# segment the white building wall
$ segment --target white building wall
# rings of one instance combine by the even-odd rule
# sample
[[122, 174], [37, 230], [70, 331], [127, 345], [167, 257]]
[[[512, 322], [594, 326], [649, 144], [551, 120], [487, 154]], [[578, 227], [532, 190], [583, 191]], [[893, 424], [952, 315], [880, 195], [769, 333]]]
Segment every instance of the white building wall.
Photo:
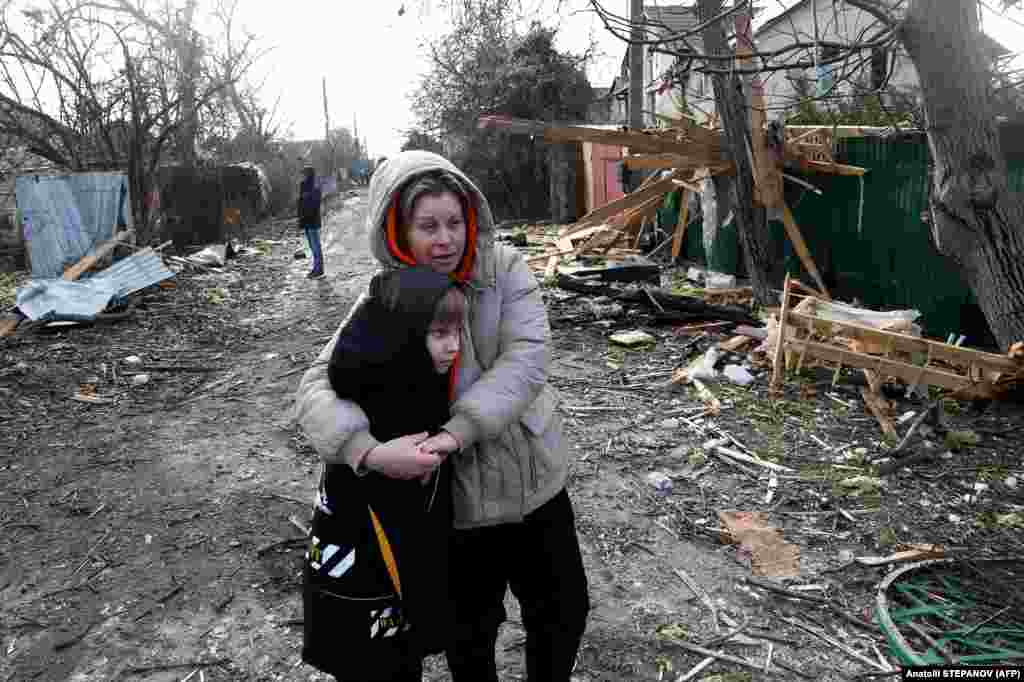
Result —
[[[805, 3], [768, 28], [757, 33], [755, 40], [758, 51], [771, 53], [795, 42], [813, 42], [815, 38], [815, 24], [812, 8], [817, 8], [818, 40], [848, 43], [863, 41], [879, 30], [876, 19], [868, 13], [842, 2], [819, 2]], [[769, 120], [781, 118], [798, 103], [799, 94], [793, 79], [807, 79], [813, 94], [817, 80], [814, 69], [792, 69], [765, 74], [765, 95]], [[892, 75], [887, 88], [892, 91], [912, 91], [918, 86], [917, 72], [905, 53], [898, 51]], [[834, 89], [832, 94], [850, 94], [850, 84], [843, 84]], [[866, 63], [860, 73], [862, 78], [870, 78], [870, 66]], [[843, 63], [835, 64], [838, 73], [844, 72]], [[787, 57], [779, 57], [780, 62]]]

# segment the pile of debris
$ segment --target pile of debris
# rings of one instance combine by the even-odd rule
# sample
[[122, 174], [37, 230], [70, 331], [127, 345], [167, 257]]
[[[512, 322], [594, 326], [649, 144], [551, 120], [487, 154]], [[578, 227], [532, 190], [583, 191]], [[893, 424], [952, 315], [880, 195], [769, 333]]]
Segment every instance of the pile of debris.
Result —
[[[168, 241], [158, 246], [141, 248], [132, 244], [134, 230], [119, 231], [113, 238], [99, 244], [72, 266], [66, 269], [60, 278], [33, 277], [17, 289], [16, 304], [13, 310], [0, 321], [0, 337], [10, 336], [20, 328], [31, 326], [60, 326], [90, 322], [122, 319], [130, 315], [132, 306], [129, 296], [154, 285], [174, 289], [174, 283], [168, 281], [181, 271], [218, 272], [228, 260], [243, 253], [259, 253], [259, 249], [239, 248], [230, 243], [208, 246], [186, 258], [163, 253], [172, 242]], [[135, 252], [108, 265], [117, 247], [129, 249]]]
[[[702, 181], [717, 175], [735, 173], [734, 163], [727, 155], [721, 129], [700, 125], [695, 119], [660, 116], [669, 126], [638, 131], [600, 129], [581, 125], [556, 125], [543, 122], [491, 115], [479, 118], [479, 128], [543, 137], [549, 143], [588, 142], [629, 148], [622, 161], [631, 169], [656, 170], [636, 190], [593, 211], [561, 230], [555, 243], [557, 249], [532, 258], [530, 262], [545, 261], [545, 277], [555, 274], [560, 259], [587, 254], [609, 255], [610, 250], [625, 243], [627, 248], [636, 249], [642, 236], [645, 220], [650, 219], [664, 203], [667, 194], [683, 189], [678, 222], [671, 237], [673, 262], [680, 253], [689, 219], [688, 210], [691, 193], [700, 194]], [[817, 190], [807, 182], [783, 171], [861, 176], [868, 172], [864, 168], [837, 163], [833, 155], [833, 141], [827, 127], [791, 132], [769, 125], [753, 128], [754, 142], [751, 152], [756, 172], [756, 199], [780, 218], [802, 264], [818, 286], [819, 295], [828, 298], [828, 292], [794, 217], [783, 196], [783, 179]]]

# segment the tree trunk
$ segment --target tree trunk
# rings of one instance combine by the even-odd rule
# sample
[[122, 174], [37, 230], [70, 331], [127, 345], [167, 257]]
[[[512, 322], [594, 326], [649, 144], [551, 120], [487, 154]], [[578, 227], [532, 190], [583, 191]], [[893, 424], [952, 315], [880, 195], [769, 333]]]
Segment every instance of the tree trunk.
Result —
[[[723, 125], [724, 137], [737, 170], [731, 192], [738, 235], [757, 305], [766, 306], [774, 305], [778, 300], [772, 294], [769, 276], [772, 261], [766, 211], [764, 207], [756, 203], [752, 160], [750, 154], [752, 143], [750, 134], [747, 101], [741, 81], [736, 75], [726, 76], [716, 74], [712, 78], [716, 107]], [[722, 23], [718, 21], [708, 25], [702, 32], [705, 51], [710, 54], [726, 54], [730, 52]], [[722, 0], [699, 0], [700, 21], [704, 22], [722, 12]]]
[[900, 37], [919, 74], [933, 165], [933, 186], [930, 208], [933, 237], [940, 252], [954, 261], [976, 297], [999, 344], [1004, 350], [1024, 336], [1024, 194], [1009, 192], [1006, 166], [998, 133], [990, 71], [980, 48], [982, 44], [976, 0], [911, 0], [905, 20], [899, 27]]
[[551, 144], [548, 150], [549, 166], [549, 183], [550, 211], [551, 219], [557, 223], [569, 223], [575, 221], [577, 217], [576, 196], [576, 162], [579, 143], [567, 143], [565, 144]]

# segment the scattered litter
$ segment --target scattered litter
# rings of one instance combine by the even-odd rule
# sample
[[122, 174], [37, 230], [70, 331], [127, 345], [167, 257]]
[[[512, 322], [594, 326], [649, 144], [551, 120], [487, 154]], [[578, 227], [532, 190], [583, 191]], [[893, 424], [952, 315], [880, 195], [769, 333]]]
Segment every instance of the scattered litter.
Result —
[[740, 365], [731, 364], [726, 366], [723, 371], [723, 375], [735, 384], [742, 386], [747, 386], [753, 382], [755, 378], [749, 371]]
[[899, 546], [899, 551], [887, 556], [870, 556], [856, 557], [855, 562], [867, 566], [879, 566], [902, 562], [943, 558], [947, 553], [943, 546], [935, 544], [907, 544]]
[[713, 380], [717, 378], [718, 372], [714, 368], [719, 359], [721, 354], [714, 346], [707, 348], [705, 353], [692, 362], [686, 370], [686, 375], [689, 380]]
[[1016, 489], [1018, 485], [1018, 478], [1015, 476], [1010, 476], [1005, 479], [1004, 483], [1008, 488], [1012, 489]]
[[725, 530], [720, 534], [724, 543], [739, 545], [738, 553], [750, 556], [752, 573], [757, 576], [778, 577], [799, 577], [800, 548], [783, 540], [781, 532], [770, 524], [762, 512], [718, 511], [718, 517]]
[[226, 260], [226, 245], [209, 245], [198, 252], [189, 256], [185, 259], [191, 263], [209, 267], [223, 267]]
[[644, 331], [634, 330], [633, 331], [621, 332], [611, 335], [610, 340], [614, 343], [628, 347], [635, 347], [655, 343], [657, 339]]
[[1009, 528], [1024, 528], [1024, 515], [1020, 512], [1013, 512], [1009, 513], [996, 515], [996, 522], [999, 526]]
[[131, 377], [131, 386], [141, 386], [147, 384], [151, 377], [147, 374], [138, 374]]
[[956, 452], [960, 450], [965, 446], [969, 446], [978, 445], [981, 441], [980, 437], [976, 432], [968, 430], [962, 431], [948, 431], [945, 438], [945, 446], [951, 451]]
[[706, 276], [706, 288], [711, 289], [726, 289], [735, 288], [736, 284], [736, 276], [714, 272], [708, 272]]
[[136, 355], [132, 355], [124, 358], [123, 362], [128, 365], [140, 365], [142, 362], [142, 358]]
[[879, 491], [884, 485], [884, 481], [880, 478], [862, 475], [839, 480], [839, 485], [848, 490], [850, 495], [857, 496], [864, 494], [870, 494]]
[[669, 476], [662, 472], [658, 471], [654, 471], [649, 473], [646, 477], [647, 483], [654, 488], [657, 493], [662, 496], [668, 496], [673, 491], [673, 480]]

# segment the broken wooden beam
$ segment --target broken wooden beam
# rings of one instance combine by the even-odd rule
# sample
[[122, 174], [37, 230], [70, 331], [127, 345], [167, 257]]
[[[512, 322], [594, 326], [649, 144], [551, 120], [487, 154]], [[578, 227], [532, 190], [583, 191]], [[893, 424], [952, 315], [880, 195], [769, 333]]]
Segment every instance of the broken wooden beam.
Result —
[[953, 365], [965, 367], [978, 366], [990, 372], [1017, 373], [1023, 368], [1010, 357], [971, 349], [909, 335], [884, 330], [849, 322], [826, 320], [790, 310], [787, 314], [787, 323], [804, 328], [810, 322], [831, 327], [831, 334], [839, 333], [851, 339], [872, 342], [884, 347], [891, 347], [893, 351], [908, 353], [921, 353], [930, 356], [933, 361], [942, 361]]
[[826, 300], [831, 300], [828, 290], [803, 238], [801, 231], [788, 205], [783, 201], [782, 206], [784, 224], [787, 235], [792, 243], [803, 266], [812, 277]]
[[785, 278], [780, 313], [778, 319], [778, 330], [775, 350], [773, 360], [773, 370], [770, 387], [774, 391], [778, 391], [781, 387], [785, 369], [784, 360], [785, 333], [788, 317], [789, 299], [792, 283], [788, 273]]
[[689, 203], [691, 190], [685, 189], [681, 195], [679, 215], [676, 228], [673, 236], [671, 256], [671, 262], [675, 263], [681, 252], [689, 219]]
[[23, 318], [19, 314], [15, 314], [4, 318], [0, 323], [0, 337], [5, 337], [14, 333]]
[[105, 256], [112, 251], [121, 243], [134, 234], [134, 230], [129, 229], [117, 233], [114, 238], [105, 242], [97, 246], [95, 250], [81, 259], [73, 266], [64, 272], [63, 279], [67, 281], [75, 281], [83, 274], [94, 266]]
[[832, 362], [839, 362], [847, 366], [862, 369], [871, 369], [883, 374], [897, 377], [909, 384], [918, 381], [954, 391], [968, 386], [972, 383], [969, 378], [935, 368], [926, 368], [891, 359], [863, 354], [840, 347], [798, 339], [785, 341], [786, 350], [803, 353], [817, 359]]
[[894, 424], [890, 417], [887, 413], [889, 408], [888, 403], [885, 399], [869, 390], [868, 388], [861, 387], [860, 392], [863, 399], [870, 412], [874, 415], [887, 439], [893, 442], [898, 442], [899, 437]]
[[674, 190], [673, 175], [668, 178], [661, 179], [631, 193], [612, 201], [580, 218], [576, 223], [563, 232], [562, 237], [570, 237], [577, 232], [581, 232], [596, 223], [603, 222], [630, 209], [640, 207], [653, 198], [662, 196]]

